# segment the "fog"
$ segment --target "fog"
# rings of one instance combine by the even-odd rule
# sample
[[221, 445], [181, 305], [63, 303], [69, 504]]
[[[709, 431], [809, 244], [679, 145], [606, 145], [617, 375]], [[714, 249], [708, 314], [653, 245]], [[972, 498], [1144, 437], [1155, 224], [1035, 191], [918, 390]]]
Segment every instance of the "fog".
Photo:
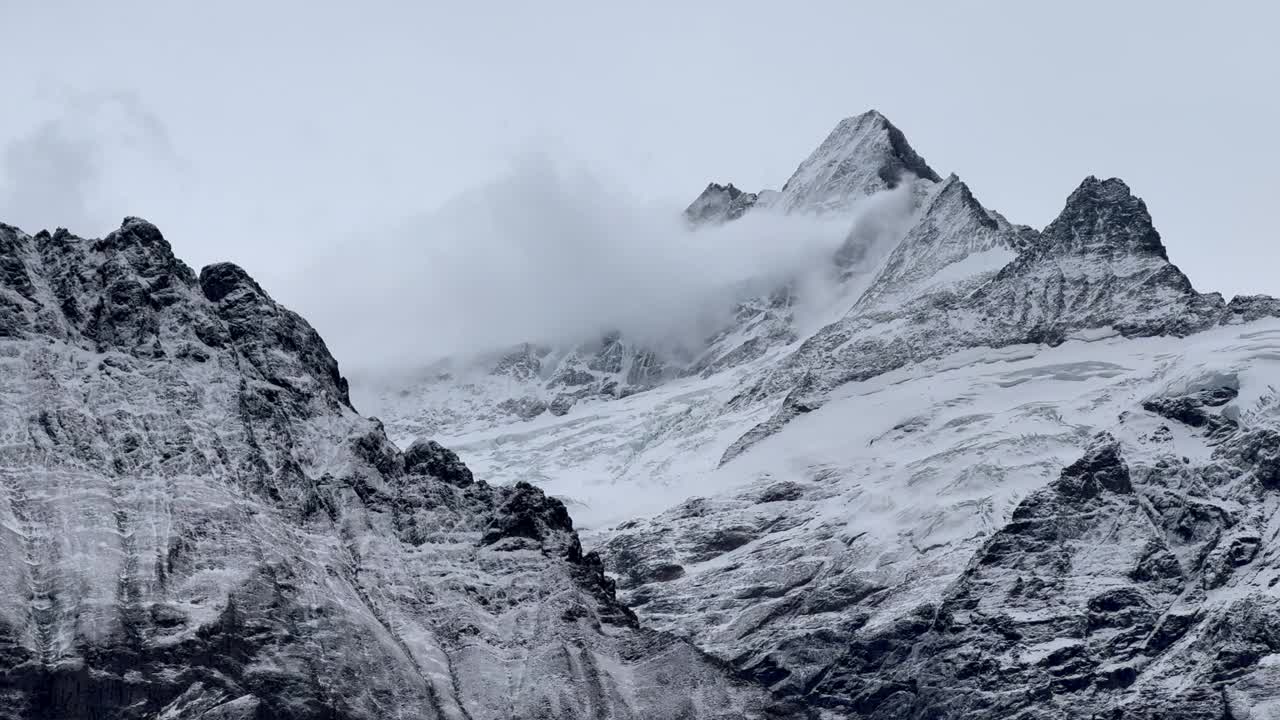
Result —
[[47, 99], [46, 117], [23, 133], [9, 139], [0, 150], [0, 205], [5, 221], [32, 231], [65, 227], [86, 235], [101, 235], [111, 228], [103, 226], [118, 208], [151, 196], [156, 176], [164, 177], [171, 188], [180, 182], [185, 169], [174, 150], [164, 123], [131, 92], [83, 93], [66, 92]]
[[[771, 291], [790, 281], [797, 287], [799, 313], [818, 306], [835, 283], [834, 257], [856, 223], [854, 214], [820, 218], [756, 211], [735, 222], [693, 229], [684, 219], [681, 205], [644, 203], [598, 174], [539, 153], [518, 158], [501, 178], [461, 194], [437, 211], [385, 227], [366, 228], [299, 267], [299, 274], [284, 281], [289, 293], [351, 371], [408, 370], [435, 359], [488, 351], [522, 342], [553, 344], [590, 341], [611, 330], [642, 344], [694, 348], [725, 322], [739, 300]], [[869, 198], [859, 215], [879, 217], [909, 211], [909, 202]], [[894, 224], [882, 219], [858, 224], [880, 230]], [[908, 196], [895, 190], [886, 196]]]

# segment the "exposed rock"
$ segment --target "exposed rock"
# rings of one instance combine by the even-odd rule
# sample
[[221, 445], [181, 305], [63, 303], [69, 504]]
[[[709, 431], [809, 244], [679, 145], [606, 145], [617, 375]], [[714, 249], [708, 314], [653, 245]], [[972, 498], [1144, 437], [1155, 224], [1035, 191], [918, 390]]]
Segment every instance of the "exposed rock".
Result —
[[547, 407], [548, 411], [553, 415], [558, 416], [562, 416], [568, 413], [572, 408], [577, 399], [572, 394], [564, 393], [560, 393], [554, 397]]
[[[954, 585], [924, 631], [889, 628], [872, 634], [884, 647], [897, 649], [898, 664], [870, 670], [863, 659], [843, 658], [812, 692], [866, 718], [894, 713], [904, 717], [1030, 716], [1052, 718], [1090, 717], [1121, 708], [1125, 717], [1166, 717], [1165, 709], [1177, 706], [1189, 717], [1216, 717], [1222, 702], [1218, 693], [1200, 694], [1201, 687], [1248, 672], [1262, 654], [1270, 653], [1275, 640], [1250, 628], [1248, 641], [1213, 640], [1218, 654], [1205, 656], [1193, 646], [1220, 632], [1222, 618], [1215, 609], [1208, 617], [1176, 611], [1186, 584], [1136, 585], [1116, 571], [1133, 565], [1132, 552], [1152, 558], [1152, 547], [1163, 547], [1163, 529], [1149, 524], [1136, 496], [1155, 490], [1132, 486], [1115, 439], [1102, 437], [1081, 460], [1064, 470], [1058, 482], [1026, 499]], [[1221, 556], [1231, 564], [1252, 558], [1246, 540]], [[1154, 680], [1172, 672], [1196, 681], [1167, 685]], [[1256, 598], [1236, 606], [1260, 609], [1274, 604]], [[935, 679], [926, 685], [908, 682], [921, 676]], [[1019, 687], [1022, 692], [1001, 692], [1000, 687]], [[1207, 578], [1219, 571], [1206, 567]], [[896, 685], [903, 692], [885, 692]]]
[[497, 409], [505, 413], [514, 415], [522, 420], [531, 420], [547, 410], [548, 404], [536, 397], [523, 397], [521, 398], [510, 398], [498, 404]]
[[879, 190], [894, 187], [910, 177], [936, 182], [942, 180], [911, 147], [902, 132], [877, 111], [873, 110], [841, 121], [828, 137], [797, 169], [782, 189], [780, 202], [787, 210], [836, 211], [848, 209], [858, 200]]
[[496, 375], [509, 376], [518, 380], [532, 380], [538, 378], [542, 370], [542, 359], [550, 352], [549, 348], [525, 343], [502, 357], [495, 366], [492, 372]]
[[404, 453], [404, 465], [406, 473], [427, 475], [459, 487], [464, 487], [473, 483], [474, 479], [471, 472], [462, 462], [457, 454], [434, 441], [418, 439]]
[[1199, 391], [1182, 396], [1153, 398], [1142, 403], [1143, 409], [1169, 419], [1197, 429], [1203, 429], [1212, 435], [1219, 435], [1232, 430], [1238, 425], [1235, 421], [1212, 410], [1229, 402], [1239, 394], [1236, 388], [1223, 386]]
[[684, 215], [689, 222], [695, 225], [716, 224], [738, 219], [756, 204], [758, 197], [756, 193], [744, 193], [732, 184], [724, 185], [710, 183], [704, 191], [684, 210]]
[[801, 497], [804, 493], [803, 488], [797, 483], [784, 481], [766, 487], [759, 497], [759, 502], [764, 503], [781, 502], [795, 500]]
[[557, 533], [567, 533], [573, 530], [572, 522], [563, 503], [547, 496], [539, 489], [526, 483], [518, 483], [514, 487], [501, 489], [507, 496], [501, 501], [498, 510], [481, 540], [484, 545], [493, 544], [505, 538], [520, 537], [542, 542]]
[[1280, 299], [1264, 295], [1251, 295], [1249, 296], [1236, 296], [1228, 304], [1229, 322], [1251, 322], [1266, 317], [1280, 317]]
[[[227, 262], [205, 267], [200, 274], [200, 286], [205, 296], [213, 303], [217, 317], [224, 323], [226, 340], [258, 370], [269, 383], [289, 389], [328, 398], [334, 403], [350, 407], [348, 384], [338, 371], [338, 365], [317, 333], [301, 317], [277, 304], [238, 266]], [[220, 342], [221, 338], [215, 329], [203, 339]], [[313, 390], [311, 383], [319, 385]], [[300, 382], [306, 385], [294, 387]]]
[[1065, 469], [1057, 486], [1060, 493], [1072, 494], [1084, 498], [1095, 497], [1103, 490], [1119, 493], [1132, 493], [1133, 489], [1130, 480], [1128, 467], [1121, 458], [1119, 445], [1109, 436], [1104, 436], [1095, 441], [1094, 445], [1085, 456]]

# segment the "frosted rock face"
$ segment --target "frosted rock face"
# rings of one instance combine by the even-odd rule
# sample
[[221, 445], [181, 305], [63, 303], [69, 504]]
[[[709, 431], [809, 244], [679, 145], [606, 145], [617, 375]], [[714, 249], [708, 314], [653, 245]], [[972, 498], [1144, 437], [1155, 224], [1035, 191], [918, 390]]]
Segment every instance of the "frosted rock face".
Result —
[[770, 207], [786, 212], [822, 213], [848, 210], [866, 196], [914, 180], [936, 183], [943, 181], [909, 144], [903, 133], [878, 111], [870, 111], [842, 120], [817, 149], [799, 166], [780, 191], [743, 192], [731, 184], [710, 183], [685, 211], [685, 218], [694, 224], [719, 223], [737, 219], [754, 207]]
[[846, 209], [863, 197], [913, 178], [936, 182], [942, 180], [909, 144], [901, 131], [876, 110], [842, 120], [827, 138], [797, 169], [781, 190], [780, 206], [789, 211], [803, 210], [823, 212]]
[[425, 440], [403, 453], [388, 441], [380, 424], [351, 410], [346, 383], [321, 339], [303, 319], [279, 305], [239, 267], [221, 263], [195, 273], [175, 257], [157, 228], [128, 217], [119, 230], [98, 241], [61, 232], [32, 235], [0, 225], [0, 585], [0, 718], [617, 718], [763, 716], [774, 703], [688, 644], [642, 628], [618, 601], [597, 556], [583, 552], [564, 506], [528, 484], [496, 487], [474, 479], [455, 454]]
[[[1100, 436], [1084, 457], [1066, 468], [1059, 479], [1022, 501], [1007, 525], [989, 539], [937, 605], [921, 605], [913, 623], [900, 623], [871, 633], [848, 652], [855, 661], [823, 678], [810, 692], [870, 709], [872, 717], [1091, 717], [1113, 715], [1142, 718], [1197, 717], [1272, 716], [1280, 704], [1280, 675], [1266, 659], [1280, 650], [1280, 603], [1270, 590], [1280, 578], [1280, 568], [1259, 555], [1260, 538], [1274, 522], [1276, 498], [1254, 453], [1256, 429], [1226, 437], [1202, 464], [1177, 457], [1155, 437], [1138, 438], [1155, 452], [1131, 467], [1120, 444], [1111, 436]], [[923, 678], [947, 678], [946, 685], [910, 681]], [[1017, 687], [1020, 693], [1000, 693], [1000, 687]]]
[[710, 183], [704, 191], [684, 212], [686, 219], [695, 225], [722, 223], [740, 218], [757, 203], [758, 195], [754, 193], [744, 193], [731, 183], [724, 185]]

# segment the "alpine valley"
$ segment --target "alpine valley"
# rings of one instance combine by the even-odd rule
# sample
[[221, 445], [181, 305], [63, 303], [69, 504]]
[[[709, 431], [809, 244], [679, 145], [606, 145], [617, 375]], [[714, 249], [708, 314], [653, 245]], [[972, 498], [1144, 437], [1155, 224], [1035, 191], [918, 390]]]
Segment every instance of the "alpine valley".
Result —
[[1280, 301], [1199, 292], [1169, 257], [1144, 203], [1120, 179], [1085, 178], [1046, 228], [1021, 227], [985, 207], [959, 177], [938, 175], [884, 116], [874, 110], [842, 121], [778, 191], [710, 184], [685, 212], [690, 237], [763, 216], [839, 218], [849, 232], [823, 265], [820, 304], [798, 276], [740, 294], [718, 328], [692, 345], [605, 331], [573, 344], [539, 339], [434, 363], [405, 378], [347, 381], [318, 333], [232, 263], [191, 270], [151, 223], [132, 217], [103, 239], [0, 228], [0, 718], [175, 720], [868, 718], [1261, 720], [1280, 716]]

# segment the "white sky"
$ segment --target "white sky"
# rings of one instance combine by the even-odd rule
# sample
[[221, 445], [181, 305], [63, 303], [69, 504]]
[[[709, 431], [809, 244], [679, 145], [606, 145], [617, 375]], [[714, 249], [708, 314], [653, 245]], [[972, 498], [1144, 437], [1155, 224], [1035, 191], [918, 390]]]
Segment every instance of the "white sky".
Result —
[[192, 266], [230, 258], [274, 289], [286, 285], [297, 261], [348, 231], [379, 227], [428, 210], [504, 171], [519, 154], [538, 149], [572, 159], [644, 200], [686, 204], [713, 178], [749, 189], [778, 186], [839, 119], [875, 106], [897, 124], [937, 172], [958, 172], [983, 203], [1017, 222], [1044, 226], [1084, 175], [1121, 176], [1146, 200], [1175, 260], [1202, 290], [1278, 293], [1275, 214], [1280, 154], [1280, 6], [1270, 2], [670, 2], [128, 2], [0, 0], [0, 86], [3, 90], [0, 218], [28, 229], [65, 225], [82, 235], [102, 235], [130, 213], [155, 221]]

